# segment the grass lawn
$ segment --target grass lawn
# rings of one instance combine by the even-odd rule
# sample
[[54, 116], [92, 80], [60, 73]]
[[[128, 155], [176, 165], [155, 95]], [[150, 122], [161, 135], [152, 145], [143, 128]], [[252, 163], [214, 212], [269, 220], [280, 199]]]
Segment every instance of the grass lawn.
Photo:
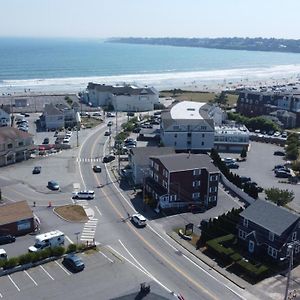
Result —
[[97, 126], [103, 122], [101, 119], [97, 119], [92, 117], [88, 118], [89, 117], [81, 117], [81, 125], [82, 125], [86, 128], [92, 128], [96, 126]]
[[89, 219], [88, 218], [82, 206], [78, 205], [63, 205], [65, 206], [61, 206], [54, 208], [54, 210], [58, 215], [67, 220], [73, 222], [85, 222]]
[[[206, 102], [213, 101], [216, 95], [216, 93], [211, 92], [191, 91], [184, 91], [178, 92], [174, 95], [172, 91], [162, 91], [161, 93], [160, 91], [160, 96], [165, 97], [169, 97], [176, 98], [174, 99], [181, 101], [185, 101]], [[229, 107], [235, 106], [238, 98], [238, 95], [231, 94], [227, 94], [228, 102]]]

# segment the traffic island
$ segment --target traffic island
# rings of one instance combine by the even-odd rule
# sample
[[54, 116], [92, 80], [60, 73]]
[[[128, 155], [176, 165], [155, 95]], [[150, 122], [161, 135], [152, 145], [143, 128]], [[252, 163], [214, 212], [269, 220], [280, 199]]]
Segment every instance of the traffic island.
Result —
[[87, 222], [89, 218], [88, 217], [83, 207], [79, 205], [65, 205], [63, 206], [55, 207], [53, 210], [55, 214], [64, 220], [70, 222]]

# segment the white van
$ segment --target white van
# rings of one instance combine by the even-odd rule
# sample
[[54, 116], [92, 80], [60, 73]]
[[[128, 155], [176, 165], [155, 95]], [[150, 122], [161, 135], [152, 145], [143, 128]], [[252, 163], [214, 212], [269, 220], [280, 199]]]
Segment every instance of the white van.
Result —
[[49, 247], [53, 247], [57, 246], [64, 245], [64, 233], [58, 230], [57, 230], [46, 233], [37, 235], [35, 239], [35, 243], [34, 245], [29, 247], [28, 250], [30, 252], [35, 252], [40, 251], [44, 249]]
[[85, 190], [83, 191], [73, 192], [73, 198], [76, 199], [88, 199], [88, 200], [96, 198], [95, 197], [95, 192], [91, 190], [87, 191], [89, 190]]
[[0, 260], [6, 260], [7, 258], [7, 254], [5, 250], [4, 249], [0, 249]]

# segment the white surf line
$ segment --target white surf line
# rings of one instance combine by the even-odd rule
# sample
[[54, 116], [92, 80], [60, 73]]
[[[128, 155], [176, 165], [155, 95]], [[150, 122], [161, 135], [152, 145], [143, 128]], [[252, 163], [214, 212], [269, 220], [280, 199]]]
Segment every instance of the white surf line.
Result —
[[175, 293], [168, 288], [159, 281], [152, 275], [147, 271], [145, 271], [141, 268], [132, 262], [124, 256], [121, 254], [116, 250], [110, 246], [108, 246], [110, 249], [116, 253], [130, 264], [143, 273], [151, 279], [153, 280], [167, 291], [168, 293], [176, 295], [175, 294]]
[[20, 293], [20, 289], [17, 285], [12, 279], [10, 275], [8, 275], [8, 277], [13, 284]]
[[50, 277], [53, 281], [54, 279], [42, 265], [40, 265], [41, 269], [49, 276], [47, 277]]
[[102, 214], [99, 208], [95, 205], [95, 209], [96, 209], [100, 216], [102, 216]]
[[75, 244], [74, 243], [66, 234], [65, 237], [71, 244]]
[[70, 273], [62, 266], [56, 261], [54, 262], [68, 275], [70, 275]]
[[37, 283], [26, 270], [24, 270], [24, 272], [33, 282], [37, 287], [38, 285]]
[[[202, 267], [200, 266], [187, 256], [178, 249], [171, 244], [162, 236], [150, 225], [146, 226], [154, 233], [159, 237], [169, 246], [174, 250], [176, 251], [180, 251], [182, 253], [182, 257], [183, 257], [199, 269], [212, 278], [220, 284], [225, 287], [241, 299], [248, 300], [239, 294], [231, 288], [226, 284], [215, 277], [207, 271]], [[216, 272], [212, 267], [211, 270], [215, 272], [220, 275], [220, 274]], [[181, 248], [185, 250], [185, 248], [183, 247]], [[167, 237], [171, 239], [168, 235]], [[208, 264], [207, 266], [209, 267]], [[224, 276], [223, 277], [226, 279]]]
[[98, 252], [106, 258], [110, 263], [114, 263], [115, 262], [111, 259], [109, 257], [99, 250]]

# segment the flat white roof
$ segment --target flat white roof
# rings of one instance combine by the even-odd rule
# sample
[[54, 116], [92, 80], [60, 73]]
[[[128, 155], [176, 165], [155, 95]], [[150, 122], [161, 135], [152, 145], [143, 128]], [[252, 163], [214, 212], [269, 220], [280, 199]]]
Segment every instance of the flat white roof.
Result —
[[199, 112], [200, 108], [206, 104], [205, 102], [204, 102], [183, 101], [178, 103], [171, 108], [170, 112], [172, 119], [203, 119]]

